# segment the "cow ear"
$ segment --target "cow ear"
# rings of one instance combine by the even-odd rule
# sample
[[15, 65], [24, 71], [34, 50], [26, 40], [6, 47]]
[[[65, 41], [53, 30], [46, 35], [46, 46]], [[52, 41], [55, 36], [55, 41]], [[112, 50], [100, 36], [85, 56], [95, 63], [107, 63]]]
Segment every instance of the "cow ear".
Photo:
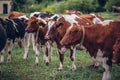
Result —
[[57, 28], [64, 25], [62, 24], [64, 23], [59, 23], [56, 27]]
[[46, 23], [45, 25], [43, 22], [37, 22], [37, 24], [43, 27], [45, 27]]

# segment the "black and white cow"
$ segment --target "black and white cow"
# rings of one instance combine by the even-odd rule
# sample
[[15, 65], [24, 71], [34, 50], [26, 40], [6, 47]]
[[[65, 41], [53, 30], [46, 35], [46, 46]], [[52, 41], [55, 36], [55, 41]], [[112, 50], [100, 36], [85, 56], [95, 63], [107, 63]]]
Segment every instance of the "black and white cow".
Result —
[[[30, 38], [25, 38], [27, 34], [26, 34], [25, 30], [26, 28], [26, 24], [24, 22], [25, 19], [29, 19], [25, 16], [22, 16], [22, 17], [11, 19], [5, 18], [7, 19], [0, 19], [0, 20], [2, 24], [2, 27], [3, 25], [5, 29], [7, 34], [7, 41], [8, 55], [7, 61], [8, 63], [11, 62], [11, 54], [13, 47], [13, 45], [16, 39], [20, 40], [20, 42], [23, 38], [24, 44], [23, 43], [25, 50], [25, 52], [29, 52], [28, 51], [27, 49], [29, 45], [28, 40]], [[3, 49], [1, 56], [1, 62], [0, 63], [3, 63], [4, 61], [4, 51]]]
[[7, 39], [7, 35], [5, 30], [4, 27], [3, 28], [1, 21], [0, 23], [0, 53], [2, 51], [5, 46]]

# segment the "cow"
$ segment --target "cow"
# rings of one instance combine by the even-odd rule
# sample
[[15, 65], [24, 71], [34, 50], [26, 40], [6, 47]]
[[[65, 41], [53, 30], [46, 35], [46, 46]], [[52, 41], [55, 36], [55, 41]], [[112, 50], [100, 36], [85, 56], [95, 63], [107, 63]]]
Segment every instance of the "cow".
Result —
[[85, 18], [86, 18], [91, 21], [95, 24], [96, 24], [100, 22], [104, 21], [104, 18], [97, 14], [96, 14], [90, 13], [92, 14], [80, 15], [80, 17]]
[[114, 63], [118, 63], [116, 64], [120, 65], [120, 38], [118, 38], [115, 43], [113, 47], [113, 52], [114, 50], [112, 61]]
[[89, 25], [93, 24], [92, 21], [87, 20], [89, 19], [82, 18], [75, 14], [70, 14], [72, 15], [63, 15], [56, 20], [57, 21], [53, 20], [48, 21], [48, 28], [49, 28], [47, 33], [46, 34], [45, 38], [47, 39], [54, 40], [56, 42], [57, 46], [58, 53], [59, 55], [60, 63], [58, 69], [58, 70], [62, 70], [63, 69], [64, 55], [65, 52], [68, 48], [70, 51], [70, 58], [72, 62], [72, 70], [76, 70], [76, 66], [74, 62], [75, 58], [75, 52], [76, 48], [75, 50], [74, 46], [62, 46], [60, 43], [60, 41], [66, 32], [66, 31], [69, 27], [73, 25], [73, 23], [75, 23], [79, 25]]
[[[44, 38], [45, 34], [46, 34], [47, 28], [45, 26], [46, 24], [45, 20], [41, 19], [42, 18], [37, 18], [33, 16], [34, 17], [32, 17], [28, 20], [24, 22], [27, 24], [27, 29], [25, 30], [29, 33], [35, 33], [34, 37], [35, 35], [35, 46], [36, 50], [35, 48], [36, 60], [34, 61], [38, 64], [39, 61], [38, 58], [40, 52], [39, 51], [39, 46], [43, 46], [44, 48], [44, 60], [46, 65], [48, 65], [50, 60], [51, 60], [51, 48], [52, 50], [50, 42]], [[41, 27], [42, 26], [43, 26], [45, 27]]]
[[66, 33], [60, 42], [62, 46], [63, 45], [74, 45], [79, 43], [80, 44], [84, 46], [87, 50], [94, 61], [99, 63], [100, 65], [101, 63], [104, 69], [104, 71], [103, 75], [102, 80], [111, 80], [111, 72], [112, 62], [113, 50], [113, 46], [115, 42], [117, 39], [116, 37], [119, 32], [120, 34], [120, 22], [116, 21], [108, 21], [107, 23], [105, 22], [91, 25], [87, 26], [83, 26], [75, 24], [69, 28], [67, 29]]
[[25, 15], [24, 13], [15, 11], [13, 11], [8, 15], [8, 19], [9, 17], [10, 19], [19, 17]]
[[[42, 20], [43, 24], [45, 26], [46, 23], [48, 23], [46, 22], [47, 21], [47, 19], [57, 19], [59, 15], [56, 14], [49, 14], [50, 13], [34, 12], [30, 14], [30, 20], [27, 20], [25, 22], [27, 26], [28, 24], [33, 24], [30, 22], [32, 20], [32, 17], [36, 18], [35, 17], [39, 19], [39, 21]], [[36, 55], [36, 60], [35, 60], [35, 63], [38, 65], [38, 63], [39, 61], [38, 61], [38, 57], [40, 52], [39, 52], [39, 47], [40, 45], [36, 41], [37, 40], [37, 36], [39, 35], [36, 32], [30, 32], [31, 33], [31, 37], [32, 37], [33, 49]], [[43, 58], [47, 66], [49, 62], [49, 60], [47, 59], [48, 55], [44, 55], [44, 58]], [[50, 48], [49, 48], [50, 50], [49, 49], [50, 53], [52, 53], [51, 51], [52, 51], [52, 47], [50, 46]], [[23, 58], [26, 59], [28, 54], [25, 54]], [[51, 57], [52, 57], [51, 54], [50, 55], [49, 58], [51, 60]], [[47, 42], [47, 45], [49, 45], [49, 43]], [[47, 53], [44, 51], [44, 53]], [[41, 24], [40, 24], [41, 25]], [[49, 46], [48, 46], [49, 47]], [[47, 49], [47, 48], [46, 48]], [[47, 56], [47, 57], [46, 57]]]
[[[2, 24], [2, 27], [3, 25], [5, 29], [7, 34], [7, 41], [8, 55], [7, 62], [10, 63], [11, 61], [11, 55], [13, 47], [13, 45], [16, 39], [21, 40], [21, 38], [24, 42], [23, 46], [24, 45], [25, 45], [24, 48], [25, 46], [25, 52], [29, 50], [26, 49], [26, 46], [25, 44], [27, 44], [28, 40], [27, 42], [28, 38], [23, 38], [26, 37], [25, 31], [26, 27], [26, 24], [24, 22], [25, 19], [27, 19], [27, 17], [23, 16], [22, 17], [10, 19], [8, 18], [4, 19], [0, 19], [0, 20]], [[1, 62], [0, 63], [3, 63], [4, 61], [4, 57], [3, 59], [4, 55], [4, 49], [3, 52], [1, 55]]]
[[7, 34], [5, 29], [1, 22], [0, 23], [0, 53], [2, 51], [5, 46], [7, 39]]

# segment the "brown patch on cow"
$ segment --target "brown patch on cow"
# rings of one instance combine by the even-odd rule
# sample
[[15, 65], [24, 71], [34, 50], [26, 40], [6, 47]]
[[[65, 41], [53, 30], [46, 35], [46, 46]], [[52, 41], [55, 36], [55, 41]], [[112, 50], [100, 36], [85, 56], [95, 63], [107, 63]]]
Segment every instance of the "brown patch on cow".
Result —
[[15, 18], [25, 15], [25, 14], [21, 12], [14, 11], [10, 13], [8, 17], [9, 18]]

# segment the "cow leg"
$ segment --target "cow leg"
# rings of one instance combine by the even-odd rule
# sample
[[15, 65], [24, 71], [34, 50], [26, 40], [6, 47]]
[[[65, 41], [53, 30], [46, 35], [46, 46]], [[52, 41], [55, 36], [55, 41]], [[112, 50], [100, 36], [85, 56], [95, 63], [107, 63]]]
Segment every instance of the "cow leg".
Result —
[[75, 59], [75, 52], [76, 48], [71, 47], [70, 52], [70, 58], [72, 62], [72, 70], [76, 70]]
[[18, 44], [21, 49], [22, 45], [21, 38], [18, 38]]
[[64, 52], [67, 50], [64, 48], [60, 48], [62, 49], [58, 49], [59, 56], [60, 62], [58, 69], [58, 70], [62, 70], [63, 68], [64, 56]]
[[24, 50], [24, 52], [23, 59], [26, 60], [28, 56], [28, 52], [30, 44], [30, 34], [26, 33], [23, 40]]
[[8, 43], [8, 52], [7, 63], [10, 63], [11, 61], [11, 54], [13, 47], [13, 40], [10, 40]]
[[39, 48], [39, 44], [36, 44], [35, 47], [35, 56], [36, 54], [35, 64], [38, 65], [39, 61], [39, 52], [40, 54]]
[[1, 52], [1, 59], [0, 64], [4, 63], [4, 52], [5, 54], [4, 48]]
[[104, 57], [103, 60], [103, 67], [105, 70], [103, 74], [102, 80], [111, 80], [111, 67], [112, 63], [109, 64], [108, 62], [108, 58], [106, 57]]
[[49, 51], [48, 53], [48, 47], [46, 45], [44, 48], [44, 54], [43, 59], [46, 65], [50, 64], [49, 63], [49, 55], [48, 57], [49, 53], [48, 55]]
[[33, 50], [35, 53], [36, 48], [35, 41], [35, 33], [32, 33], [31, 35], [32, 39], [31, 37], [32, 41]]
[[52, 58], [52, 47], [50, 43], [51, 42], [47, 42], [48, 54], [48, 58], [50, 62]]

